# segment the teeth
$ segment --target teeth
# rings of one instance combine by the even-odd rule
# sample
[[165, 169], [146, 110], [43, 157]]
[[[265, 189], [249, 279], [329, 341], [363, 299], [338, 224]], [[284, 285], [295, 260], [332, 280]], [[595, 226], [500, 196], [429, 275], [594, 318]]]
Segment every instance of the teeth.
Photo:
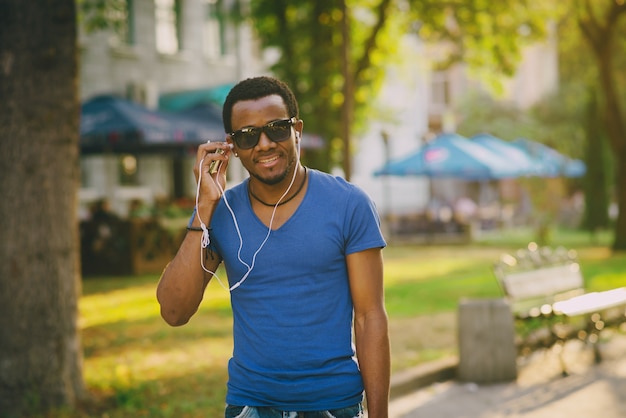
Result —
[[274, 157], [272, 158], [263, 160], [259, 160], [259, 163], [266, 164], [274, 161], [279, 158], [278, 157]]

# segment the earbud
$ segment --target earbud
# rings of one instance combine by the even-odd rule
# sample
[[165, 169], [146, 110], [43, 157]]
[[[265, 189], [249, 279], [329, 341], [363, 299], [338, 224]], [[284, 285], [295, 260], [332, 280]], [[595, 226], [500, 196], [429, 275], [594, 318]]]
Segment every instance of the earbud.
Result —
[[300, 138], [301, 136], [299, 132], [296, 132], [296, 150], [298, 157], [299, 160], [300, 156], [300, 151], [301, 143]]

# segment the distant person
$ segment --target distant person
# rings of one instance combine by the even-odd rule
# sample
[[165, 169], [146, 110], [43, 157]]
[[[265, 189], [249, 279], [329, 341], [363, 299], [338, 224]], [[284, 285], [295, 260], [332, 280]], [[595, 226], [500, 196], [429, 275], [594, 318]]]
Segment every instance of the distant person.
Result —
[[90, 220], [95, 223], [103, 223], [114, 222], [118, 220], [117, 215], [111, 210], [109, 201], [106, 199], [99, 199], [92, 204], [90, 210]]
[[108, 199], [101, 199], [94, 202], [90, 207], [89, 218], [81, 223], [81, 266], [84, 274], [116, 274], [127, 270], [126, 256], [128, 252], [128, 241], [122, 226], [122, 220], [111, 209]]
[[465, 225], [469, 224], [476, 219], [478, 211], [478, 206], [473, 200], [466, 196], [462, 196], [455, 202], [454, 209], [454, 215], [456, 220], [461, 224]]
[[437, 223], [441, 221], [440, 217], [441, 213], [441, 209], [445, 206], [443, 200], [436, 196], [433, 196], [428, 202], [426, 206], [426, 216], [428, 220], [432, 223]]
[[94, 252], [102, 252], [112, 238], [120, 220], [118, 216], [110, 210], [110, 205], [107, 199], [101, 199], [94, 202], [91, 207], [89, 223], [92, 231], [91, 242]]
[[[369, 418], [388, 418], [390, 363], [387, 317], [384, 305], [382, 248], [386, 245], [380, 231], [379, 217], [372, 201], [362, 190], [340, 178], [302, 166], [298, 158], [303, 128], [294, 94], [283, 82], [269, 77], [257, 77], [240, 81], [228, 94], [222, 111], [227, 143], [210, 143], [199, 146], [194, 172], [199, 185], [197, 206], [180, 249], [163, 273], [157, 291], [162, 317], [172, 326], [184, 325], [198, 309], [206, 287], [221, 262], [225, 264], [233, 313], [234, 351], [229, 362], [225, 417], [325, 417], [350, 418], [363, 416], [363, 392], [366, 400]], [[222, 194], [228, 161], [238, 156], [250, 177]], [[211, 175], [210, 167], [215, 160], [221, 164], [217, 172]]]

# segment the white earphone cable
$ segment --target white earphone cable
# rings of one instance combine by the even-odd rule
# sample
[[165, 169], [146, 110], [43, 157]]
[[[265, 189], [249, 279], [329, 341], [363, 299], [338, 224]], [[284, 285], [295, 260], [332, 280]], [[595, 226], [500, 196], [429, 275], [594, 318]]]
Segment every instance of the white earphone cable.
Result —
[[[290, 184], [286, 190], [274, 206], [270, 220], [267, 233], [257, 250], [253, 253], [251, 264], [246, 263], [242, 258], [241, 254], [243, 247], [243, 238], [234, 212], [228, 201], [226, 194], [220, 183], [216, 182], [223, 198], [225, 204], [231, 215], [239, 240], [239, 246], [237, 256], [240, 263], [246, 267], [247, 271], [237, 283], [228, 288], [222, 282], [217, 273], [209, 270], [205, 267], [204, 262], [203, 252], [210, 244], [210, 236], [209, 231], [206, 225], [200, 217], [198, 207], [202, 177], [202, 169], [204, 157], [200, 160], [200, 165], [195, 203], [196, 215], [200, 223], [202, 229], [202, 233], [200, 249], [200, 259], [203, 270], [215, 277], [225, 290], [232, 291], [241, 285], [248, 277], [254, 268], [257, 256], [268, 240], [271, 234], [273, 223], [277, 209], [280, 203], [290, 191], [296, 179], [299, 164], [296, 164]], [[222, 166], [220, 163], [217, 174], [219, 176]], [[297, 151], [298, 157], [296, 161], [299, 161], [299, 142]]]

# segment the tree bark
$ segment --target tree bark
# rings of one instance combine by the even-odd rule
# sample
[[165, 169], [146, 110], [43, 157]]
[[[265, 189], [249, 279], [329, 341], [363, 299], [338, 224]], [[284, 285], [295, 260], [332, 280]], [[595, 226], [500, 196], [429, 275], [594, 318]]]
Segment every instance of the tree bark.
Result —
[[611, 2], [601, 20], [593, 12], [590, 1], [586, 0], [585, 5], [586, 15], [580, 16], [578, 22], [584, 37], [590, 46], [596, 59], [605, 117], [606, 131], [616, 158], [616, 185], [617, 203], [619, 212], [615, 226], [613, 246], [613, 250], [626, 250], [626, 121], [622, 109], [614, 73], [613, 54], [617, 52], [614, 47], [619, 20], [626, 12], [626, 5], [618, 2]]
[[593, 238], [597, 230], [609, 228], [609, 196], [607, 183], [608, 171], [606, 167], [608, 145], [605, 131], [600, 112], [598, 108], [596, 89], [590, 86], [587, 107], [585, 129], [585, 161], [587, 165], [587, 172], [584, 182], [585, 204], [584, 217], [582, 227], [590, 232]]
[[0, 229], [2, 236], [0, 243], [0, 410], [3, 416], [20, 416], [61, 406], [71, 406], [85, 394], [82, 372], [82, 358], [77, 321], [77, 303], [80, 289], [77, 211], [79, 107], [77, 84], [76, 12], [74, 0], [3, 0], [0, 16], [0, 150]]
[[351, 59], [349, 55], [351, 48], [349, 10], [345, 0], [341, 0], [341, 7], [342, 17], [341, 22], [342, 44], [341, 55], [343, 82], [343, 89], [342, 87], [343, 99], [341, 121], [341, 130], [343, 142], [343, 166], [344, 176], [347, 181], [351, 181], [352, 163], [351, 134], [352, 128], [354, 101], [354, 90], [353, 77], [350, 66]]
[[617, 206], [619, 211], [615, 225], [615, 233], [612, 248], [617, 251], [622, 251], [626, 250], [626, 147], [623, 147], [619, 155], [616, 156], [617, 177], [616, 188]]

